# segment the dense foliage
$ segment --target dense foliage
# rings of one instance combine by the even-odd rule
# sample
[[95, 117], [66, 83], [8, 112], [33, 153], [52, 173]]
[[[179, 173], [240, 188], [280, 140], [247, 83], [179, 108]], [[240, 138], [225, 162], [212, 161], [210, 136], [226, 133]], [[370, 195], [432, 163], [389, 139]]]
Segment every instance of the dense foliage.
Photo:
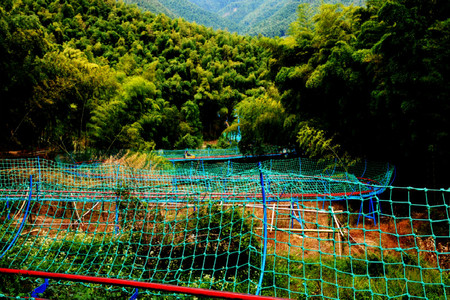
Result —
[[69, 150], [89, 146], [100, 148], [179, 148], [200, 146], [203, 138], [217, 138], [226, 127], [224, 123], [229, 113], [239, 101], [259, 93], [259, 89], [273, 85], [267, 78], [267, 53], [256, 39], [218, 31], [149, 13], [141, 13], [138, 9], [113, 1], [42, 1], [6, 1], [0, 8], [0, 51], [2, 58], [0, 65], [0, 90], [2, 126], [0, 134], [3, 149], [56, 146]]
[[276, 82], [281, 94], [281, 100], [287, 112], [296, 117], [298, 126], [308, 123], [336, 134], [335, 140], [354, 155], [395, 162], [399, 166], [400, 178], [407, 179], [403, 182], [411, 185], [446, 186], [446, 174], [449, 164], [448, 155], [450, 151], [449, 120], [446, 116], [450, 113], [449, 94], [449, 66], [443, 62], [450, 58], [449, 44], [450, 6], [449, 1], [400, 0], [394, 1], [374, 0], [368, 2], [366, 8], [348, 7], [337, 5], [322, 5], [318, 14], [311, 17], [307, 7], [300, 7], [298, 20], [292, 24], [292, 35], [280, 43], [274, 52], [274, 59], [271, 63], [271, 71], [276, 73]]
[[[216, 139], [225, 131], [237, 130], [236, 113], [240, 116], [242, 136], [240, 148], [254, 151], [267, 144], [298, 148], [306, 154], [358, 157], [393, 162], [398, 168], [397, 184], [433, 187], [447, 187], [446, 170], [450, 167], [449, 150], [449, 66], [445, 63], [450, 57], [450, 2], [441, 0], [369, 0], [365, 7], [324, 4], [317, 10], [314, 6], [301, 5], [287, 38], [246, 37], [146, 12], [120, 2], [92, 0], [29, 1], [1, 0], [0, 13], [0, 112], [3, 125], [0, 129], [1, 148], [10, 150], [54, 146], [67, 150], [93, 147], [98, 149], [127, 148], [142, 149], [199, 147], [203, 140]], [[222, 6], [210, 9], [223, 9], [232, 2], [223, 1]]]

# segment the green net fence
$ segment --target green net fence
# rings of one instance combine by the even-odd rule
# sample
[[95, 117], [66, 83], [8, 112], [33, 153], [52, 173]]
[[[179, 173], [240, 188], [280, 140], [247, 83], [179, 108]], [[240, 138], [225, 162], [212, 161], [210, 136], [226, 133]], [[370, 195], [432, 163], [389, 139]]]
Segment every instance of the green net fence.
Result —
[[[18, 269], [125, 279], [252, 294], [300, 299], [314, 297], [331, 299], [360, 298], [377, 299], [410, 297], [418, 299], [445, 298], [450, 291], [448, 238], [450, 224], [448, 200], [450, 191], [392, 187], [394, 169], [388, 164], [362, 162], [343, 167], [336, 161], [323, 161], [295, 158], [267, 160], [256, 163], [238, 163], [232, 160], [208, 164], [203, 161], [185, 161], [164, 169], [132, 167], [123, 162], [107, 162], [99, 164], [65, 164], [39, 159], [0, 160], [0, 268]], [[146, 290], [139, 293], [150, 296], [174, 296], [167, 293]], [[76, 283], [59, 281], [52, 284], [76, 285]], [[124, 288], [104, 287], [112, 291]]]
[[[169, 150], [160, 149], [158, 150], [149, 151], [145, 154], [148, 156], [158, 156], [174, 162], [193, 160], [202, 160], [209, 161], [242, 158], [266, 156], [265, 157], [286, 155], [291, 154], [295, 155], [296, 151], [293, 149], [282, 148], [273, 146], [266, 146], [257, 153], [242, 153], [237, 146], [224, 149], [213, 148], [197, 149]], [[87, 163], [100, 163], [113, 157], [123, 157], [133, 152], [129, 150], [116, 150], [104, 151], [92, 149], [87, 149], [89, 150], [61, 153], [56, 156], [55, 161], [63, 163], [74, 163], [78, 164]], [[141, 154], [144, 152], [138, 152]]]
[[[146, 154], [153, 154], [171, 160], [181, 160], [188, 156], [189, 158], [218, 159], [229, 157], [231, 158], [244, 156], [243, 155], [236, 146], [231, 148], [223, 149], [205, 148], [207, 149], [195, 149], [173, 150], [166, 150], [162, 149], [150, 151]], [[128, 150], [118, 150], [104, 151], [89, 149], [90, 150], [63, 153], [59, 154], [55, 157], [57, 162], [67, 163], [100, 162], [111, 157], [120, 157], [127, 154]]]

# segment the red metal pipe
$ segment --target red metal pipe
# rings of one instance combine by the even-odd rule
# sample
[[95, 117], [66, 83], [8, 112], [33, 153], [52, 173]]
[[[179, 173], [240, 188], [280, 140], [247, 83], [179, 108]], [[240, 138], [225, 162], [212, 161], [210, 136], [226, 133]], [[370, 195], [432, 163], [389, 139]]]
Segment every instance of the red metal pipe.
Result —
[[130, 280], [119, 279], [98, 277], [78, 275], [46, 272], [27, 270], [0, 268], [0, 273], [21, 275], [27, 277], [36, 277], [71, 281], [91, 283], [105, 284], [128, 287], [148, 289], [169, 292], [199, 296], [227, 299], [282, 299], [284, 298], [279, 298], [229, 292], [196, 288], [146, 282], [141, 282]]

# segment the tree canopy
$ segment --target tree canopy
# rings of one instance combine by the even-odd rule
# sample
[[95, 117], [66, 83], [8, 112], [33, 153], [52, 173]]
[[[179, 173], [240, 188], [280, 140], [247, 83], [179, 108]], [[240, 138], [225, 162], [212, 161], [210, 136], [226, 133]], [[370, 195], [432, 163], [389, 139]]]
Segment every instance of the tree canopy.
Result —
[[281, 94], [281, 100], [288, 113], [295, 115], [299, 124], [313, 118], [316, 128], [335, 135], [336, 142], [355, 156], [395, 162], [399, 165], [400, 177], [407, 178], [409, 184], [426, 184], [430, 186], [444, 184], [449, 161], [446, 157], [449, 152], [449, 120], [446, 116], [449, 112], [449, 69], [447, 64], [442, 63], [450, 58], [448, 33], [449, 28], [450, 4], [446, 1], [422, 1], [404, 0], [388, 1], [368, 1], [366, 7], [345, 7], [341, 5], [322, 5], [318, 13], [312, 16], [305, 6], [300, 6], [298, 20], [292, 24], [291, 36], [282, 42], [273, 50], [272, 73], [276, 74], [275, 80]]
[[266, 70], [268, 51], [262, 47], [257, 39], [219, 31], [160, 15], [142, 12], [135, 7], [120, 2], [91, 0], [79, 1], [10, 1], [10, 5], [1, 5], [1, 27], [0, 52], [3, 58], [0, 64], [1, 77], [0, 92], [3, 125], [1, 131], [3, 149], [56, 146], [66, 149], [85, 147], [116, 148], [149, 148], [198, 147], [203, 140], [217, 138], [225, 128], [224, 122], [226, 115], [218, 116], [218, 112], [224, 109], [231, 111], [238, 102], [253, 95], [252, 89], [271, 86]]

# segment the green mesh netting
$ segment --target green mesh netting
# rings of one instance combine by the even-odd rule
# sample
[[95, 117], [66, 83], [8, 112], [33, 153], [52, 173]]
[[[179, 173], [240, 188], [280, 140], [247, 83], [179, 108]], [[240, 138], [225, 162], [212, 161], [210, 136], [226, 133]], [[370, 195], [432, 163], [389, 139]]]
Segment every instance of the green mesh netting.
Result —
[[[133, 168], [124, 163], [113, 163], [71, 165], [36, 159], [0, 160], [0, 268], [21, 269], [126, 279], [289, 298], [313, 297], [334, 299], [353, 298], [381, 299], [409, 297], [427, 299], [434, 297], [445, 298], [449, 288], [449, 258], [448, 254], [449, 210], [447, 202], [450, 191], [392, 187], [393, 168], [387, 164], [356, 163], [342, 168], [337, 161], [320, 161], [296, 158], [263, 161], [259, 163], [237, 163], [231, 160], [213, 164], [200, 161], [179, 163], [164, 170]], [[162, 295], [153, 291], [140, 291], [152, 295]]]
[[[168, 159], [172, 159], [176, 160], [183, 159], [187, 156], [190, 158], [197, 158], [212, 159], [217, 158], [243, 156], [237, 147], [222, 149], [207, 148], [205, 149], [195, 149], [173, 150], [165, 150], [161, 149], [159, 150], [149, 151], [148, 154], [153, 154]], [[129, 150], [108, 151], [108, 152], [90, 149], [92, 150], [78, 151], [56, 155], [56, 161], [64, 163], [80, 163], [90, 161], [100, 161], [109, 158], [110, 156], [119, 157], [125, 155]]]
[[[145, 154], [148, 156], [158, 156], [174, 162], [189, 160], [204, 160], [208, 161], [260, 156], [278, 156], [291, 154], [295, 154], [295, 150], [285, 148], [281, 148], [273, 146], [266, 146], [259, 154], [247, 153], [241, 153], [237, 147], [232, 147], [224, 149], [209, 148], [203, 149], [166, 150], [162, 150], [164, 149], [149, 151]], [[133, 152], [129, 150], [117, 150], [105, 151], [90, 149], [90, 150], [71, 152], [56, 155], [55, 161], [63, 163], [74, 163], [78, 164], [87, 162], [91, 163], [97, 163], [108, 160], [112, 157], [120, 157], [129, 155]], [[138, 152], [142, 154], [144, 152]]]

